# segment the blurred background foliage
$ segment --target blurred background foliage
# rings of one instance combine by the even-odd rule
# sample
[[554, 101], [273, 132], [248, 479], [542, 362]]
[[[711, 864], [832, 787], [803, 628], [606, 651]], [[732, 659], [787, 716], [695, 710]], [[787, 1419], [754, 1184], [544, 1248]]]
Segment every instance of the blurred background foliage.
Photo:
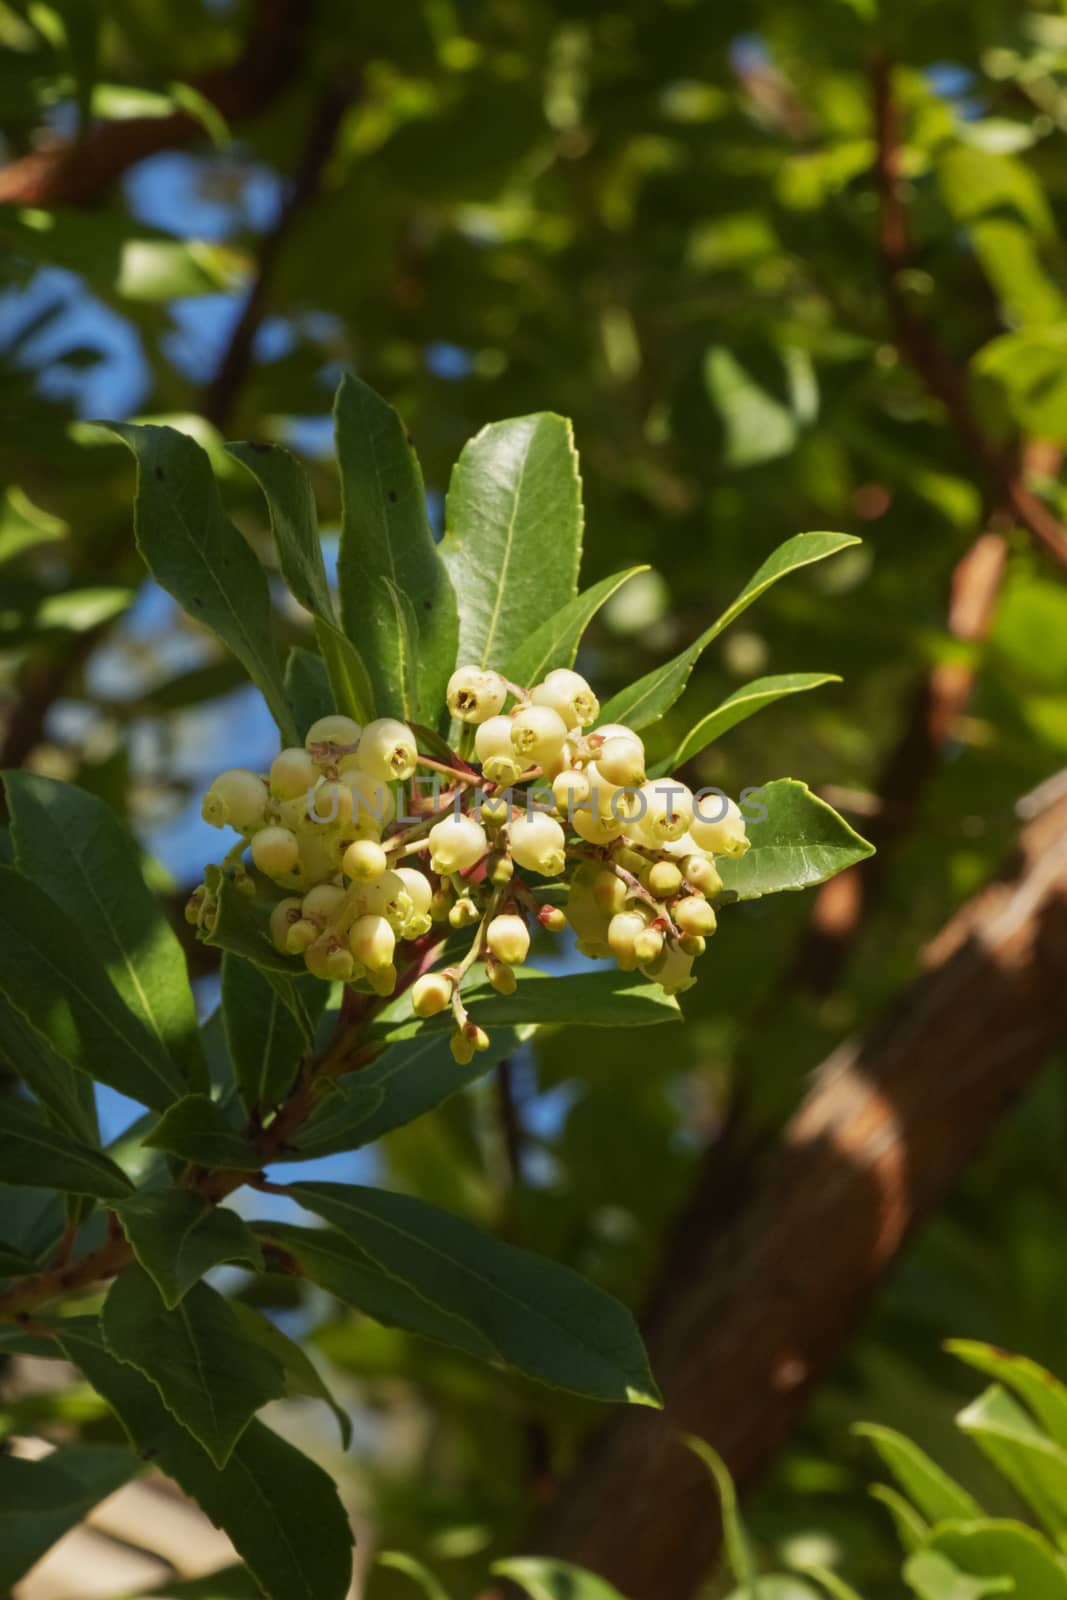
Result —
[[[604, 695], [693, 638], [780, 540], [803, 528], [857, 531], [865, 544], [774, 592], [709, 652], [656, 738], [663, 752], [734, 687], [759, 673], [825, 668], [845, 682], [777, 705], [712, 746], [694, 775], [732, 791], [782, 775], [804, 777], [882, 846], [861, 903], [786, 897], [734, 911], [670, 1041], [563, 1032], [511, 1064], [510, 1074], [390, 1137], [373, 1158], [389, 1179], [573, 1264], [639, 1305], [670, 1248], [672, 1223], [718, 1144], [769, 1142], [829, 1049], [880, 1012], [916, 969], [924, 942], [998, 864], [1018, 828], [1017, 800], [1067, 763], [1067, 592], [1055, 528], [1067, 505], [1058, 467], [1067, 439], [1067, 6], [1014, 0], [429, 0], [396, 7], [341, 0], [113, 0], [0, 3], [0, 271], [0, 702], [4, 761], [82, 783], [128, 815], [177, 911], [217, 844], [199, 818], [199, 793], [221, 765], [265, 765], [274, 730], [239, 668], [147, 579], [132, 543], [130, 461], [90, 421], [131, 415], [174, 420], [211, 448], [223, 437], [284, 440], [309, 462], [326, 528], [339, 510], [328, 407], [339, 370], [350, 366], [397, 405], [417, 442], [438, 527], [451, 461], [484, 422], [547, 407], [573, 417], [588, 509], [583, 583], [635, 562], [650, 566], [605, 608], [580, 662]], [[892, 1530], [863, 1492], [870, 1462], [847, 1428], [856, 1417], [893, 1421], [971, 1483], [982, 1471], [949, 1424], [969, 1386], [938, 1348], [948, 1334], [991, 1339], [1067, 1371], [1067, 1282], [1061, 1269], [1067, 1096], [1053, 1062], [1028, 1101], [1011, 1111], [941, 1213], [911, 1245], [749, 1513], [764, 1550], [842, 1565], [869, 1600], [900, 1592]], [[284, 1284], [271, 1305], [342, 1381], [358, 1427], [346, 1484], [360, 1526], [434, 1563], [465, 1596], [571, 1468], [590, 1410], [318, 1304], [292, 1304]], [[8, 1433], [110, 1430], [77, 1392], [8, 1399]], [[263, 508], [246, 473], [213, 449], [231, 514], [263, 559], [271, 559]], [[309, 1409], [288, 1423], [330, 1456], [329, 1423]], [[308, 619], [278, 600], [285, 637], [308, 643]], [[217, 977], [194, 951], [204, 1013], [217, 1003]], [[378, 1571], [372, 1600], [405, 1592], [402, 1574]], [[338, 1159], [338, 1176], [366, 1172], [363, 1153]], [[104, 1107], [113, 1134], [130, 1118], [118, 1099]]]

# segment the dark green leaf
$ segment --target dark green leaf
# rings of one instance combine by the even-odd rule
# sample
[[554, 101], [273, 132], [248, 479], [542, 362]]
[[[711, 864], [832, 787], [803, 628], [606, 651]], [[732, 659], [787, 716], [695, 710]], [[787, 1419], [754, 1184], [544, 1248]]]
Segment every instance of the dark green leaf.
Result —
[[638, 574], [648, 570], [648, 566], [640, 565], [616, 573], [577, 595], [518, 645], [504, 665], [505, 676], [519, 685], [529, 687], [541, 680], [552, 669], [572, 666], [581, 639], [592, 618], [620, 587]]
[[509, 1559], [496, 1562], [491, 1569], [494, 1575], [509, 1579], [533, 1600], [624, 1600], [619, 1591], [599, 1577], [570, 1563], [547, 1558], [527, 1557]]
[[77, 925], [70, 921], [37, 885], [10, 868], [0, 868], [0, 987], [29, 1024], [46, 1037], [52, 1049], [71, 1065], [152, 1108], [163, 1109], [182, 1094], [185, 1086], [178, 1068], [145, 1026], [125, 1005]]
[[583, 524], [581, 484], [570, 422], [551, 413], [540, 413], [486, 426], [464, 448], [452, 474], [447, 503], [447, 530], [442, 550], [460, 604], [459, 663], [500, 669], [533, 631], [574, 599], [581, 556]]
[[287, 655], [284, 679], [286, 695], [295, 718], [299, 738], [304, 739], [310, 726], [321, 717], [332, 713], [336, 707], [325, 664], [321, 656], [300, 646], [293, 646]]
[[103, 1446], [73, 1445], [56, 1450], [44, 1460], [31, 1461], [0, 1454], [0, 1592], [6, 1594], [65, 1532], [78, 1525], [97, 1503], [127, 1482], [138, 1471], [139, 1463], [126, 1449]]
[[303, 960], [280, 952], [275, 948], [269, 932], [270, 915], [274, 906], [284, 895], [255, 872], [249, 873], [257, 890], [253, 897], [240, 892], [232, 880], [226, 877], [216, 865], [205, 869], [205, 882], [218, 907], [214, 928], [202, 934], [203, 942], [252, 961], [265, 971], [295, 977], [307, 974], [307, 968]]
[[288, 1398], [307, 1397], [321, 1400], [331, 1409], [338, 1423], [344, 1449], [350, 1446], [352, 1434], [351, 1417], [336, 1401], [305, 1350], [258, 1310], [239, 1301], [231, 1301], [230, 1305], [246, 1336], [266, 1349], [282, 1366]]
[[9, 1094], [0, 1101], [0, 1183], [52, 1189], [104, 1199], [116, 1199], [128, 1194], [132, 1186], [122, 1170], [97, 1150], [76, 1141], [68, 1134], [55, 1128], [31, 1105]]
[[973, 1497], [957, 1484], [913, 1442], [901, 1433], [884, 1426], [864, 1423], [856, 1425], [853, 1432], [869, 1440], [899, 1485], [925, 1518], [932, 1522], [948, 1519], [970, 1520], [981, 1517], [981, 1509]]
[[227, 1300], [203, 1282], [191, 1287], [176, 1308], [166, 1308], [150, 1276], [140, 1266], [130, 1266], [114, 1281], [101, 1313], [101, 1327], [111, 1356], [141, 1372], [158, 1390], [167, 1409], [202, 1446], [220, 1469], [226, 1465], [238, 1440], [259, 1407], [285, 1394], [285, 1377], [279, 1360], [260, 1343], [249, 1341]]
[[77, 924], [106, 968], [123, 1001], [171, 1055], [193, 1087], [203, 1087], [206, 1074], [183, 950], [145, 882], [139, 854], [129, 833], [104, 801], [76, 787], [24, 772], [7, 772], [4, 777], [17, 865]]
[[93, 1082], [87, 1074], [74, 1068], [54, 1050], [45, 1035], [36, 1028], [0, 992], [0, 1062], [26, 1083], [40, 1101], [47, 1106], [54, 1120], [80, 1141], [96, 1145], [100, 1143]]
[[689, 646], [669, 662], [655, 669], [613, 697], [602, 709], [600, 720], [605, 723], [621, 722], [637, 730], [656, 721], [674, 704], [683, 691], [695, 664], [709, 644], [752, 604], [781, 578], [860, 542], [855, 536], [830, 532], [810, 532], [796, 535], [777, 548], [760, 567], [725, 612]]
[[[335, 402], [336, 443], [343, 498], [342, 529], [338, 567], [342, 620], [347, 636], [358, 644], [372, 681], [376, 713], [435, 722], [444, 700], [445, 685], [456, 661], [457, 625], [455, 596], [428, 524], [422, 475], [412, 445], [398, 416], [372, 389], [347, 373], [342, 379]], [[412, 664], [418, 663], [417, 694], [398, 687], [398, 648], [407, 644]], [[412, 608], [416, 631], [409, 642], [397, 628], [397, 609], [406, 603]]]
[[718, 859], [717, 864], [725, 891], [740, 900], [750, 900], [781, 891], [803, 889], [822, 882], [874, 853], [874, 847], [861, 837], [831, 807], [810, 792], [805, 784], [792, 779], [779, 779], [753, 790], [741, 810], [751, 812], [758, 806], [766, 808], [766, 819], [746, 823], [750, 848], [744, 856]]
[[823, 673], [791, 673], [758, 678], [738, 689], [694, 726], [668, 759], [657, 765], [652, 775], [659, 776], [676, 771], [728, 730], [748, 719], [766, 706], [788, 696], [840, 681], [839, 675]]
[[26, 1275], [38, 1271], [38, 1263], [14, 1247], [0, 1239], [0, 1278]]
[[191, 438], [168, 427], [114, 423], [110, 428], [133, 452], [138, 466], [135, 525], [138, 548], [155, 579], [196, 619], [216, 633], [240, 661], [265, 698], [286, 745], [296, 744], [296, 729], [285, 698], [280, 665], [273, 640], [270, 597], [266, 576], [248, 544], [226, 517], [208, 457]]
[[208, 1168], [243, 1171], [258, 1171], [263, 1164], [257, 1153], [245, 1138], [231, 1126], [222, 1107], [206, 1095], [187, 1095], [170, 1107], [143, 1142], [148, 1148], [161, 1149], [187, 1162]]
[[[228, 1044], [237, 1084], [246, 1107], [267, 1111], [280, 1104], [292, 1086], [306, 1045], [306, 1035], [281, 996], [260, 971], [250, 963], [227, 952], [222, 963], [222, 1008]], [[294, 984], [316, 1017], [321, 1011], [329, 990], [324, 982], [295, 979]]]
[[435, 1307], [473, 1322], [501, 1359], [554, 1386], [601, 1399], [655, 1405], [660, 1402], [631, 1313], [568, 1268], [485, 1235], [464, 1220], [411, 1197], [363, 1187], [324, 1183], [304, 1183], [291, 1186], [291, 1195], [350, 1239], [382, 1269], [407, 1283]]
[[132, 1368], [114, 1360], [104, 1346], [97, 1324], [90, 1319], [67, 1319], [62, 1328], [62, 1341], [69, 1356], [114, 1409], [139, 1451], [159, 1464], [228, 1536], [270, 1600], [344, 1600], [351, 1578], [351, 1532], [335, 1486], [328, 1474], [258, 1421], [253, 1421], [241, 1436], [225, 1468], [218, 1472], [198, 1445], [173, 1422], [155, 1389]]
[[189, 1191], [169, 1187], [160, 1191], [140, 1191], [116, 1207], [122, 1227], [140, 1265], [150, 1274], [167, 1308], [175, 1308], [187, 1292], [211, 1268], [222, 1263], [240, 1261], [254, 1268], [262, 1268], [262, 1254], [258, 1241], [242, 1218], [229, 1209], [216, 1207]]

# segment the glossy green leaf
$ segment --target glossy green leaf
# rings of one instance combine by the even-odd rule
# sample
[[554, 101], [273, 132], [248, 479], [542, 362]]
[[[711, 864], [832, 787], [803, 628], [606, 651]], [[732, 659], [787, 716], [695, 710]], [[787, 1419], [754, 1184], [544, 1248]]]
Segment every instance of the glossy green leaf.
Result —
[[957, 1484], [911, 1440], [897, 1431], [880, 1424], [856, 1424], [853, 1431], [870, 1442], [901, 1488], [925, 1518], [932, 1522], [948, 1519], [971, 1520], [982, 1516], [981, 1508], [969, 1493]]
[[746, 829], [751, 846], [744, 856], [716, 860], [725, 891], [738, 900], [750, 900], [781, 891], [798, 890], [818, 884], [873, 854], [874, 850], [839, 814], [796, 779], [778, 779], [752, 791], [749, 799], [742, 801], [742, 814], [753, 815], [759, 806], [768, 812], [763, 820], [748, 821]]
[[676, 771], [730, 729], [782, 698], [840, 681], [839, 675], [823, 673], [792, 673], [762, 677], [754, 680], [735, 691], [715, 709], [697, 723], [680, 743], [669, 758], [658, 765], [653, 774], [659, 776]]
[[956, 1416], [957, 1425], [974, 1440], [1015, 1489], [1025, 1504], [1054, 1536], [1067, 1537], [1067, 1452], [1052, 1441], [1008, 1391], [999, 1384], [994, 1384]]
[[207, 454], [190, 437], [166, 426], [123, 424], [108, 425], [135, 455], [138, 468], [134, 523], [138, 547], [152, 575], [190, 615], [217, 634], [243, 665], [266, 700], [286, 746], [296, 743], [296, 731], [284, 693], [281, 669], [273, 638], [270, 596], [266, 576], [252, 550], [226, 516]]
[[782, 577], [833, 555], [843, 549], [860, 542], [855, 536], [831, 532], [811, 532], [798, 534], [781, 545], [766, 559], [725, 612], [690, 645], [670, 661], [652, 671], [610, 699], [602, 709], [600, 721], [621, 722], [638, 730], [660, 719], [680, 696], [696, 663], [709, 644]]
[[222, 1107], [206, 1094], [187, 1095], [173, 1104], [142, 1142], [150, 1148], [163, 1150], [183, 1161], [207, 1168], [241, 1171], [259, 1171], [262, 1165], [261, 1158], [241, 1133], [231, 1126]]
[[306, 470], [298, 459], [280, 446], [241, 443], [228, 445], [228, 451], [246, 467], [259, 484], [265, 496], [282, 573], [293, 596], [315, 618], [316, 634], [333, 692], [334, 708], [364, 723], [373, 716], [373, 686], [355, 643], [338, 629], [321, 546], [314, 496]]
[[[250, 963], [227, 952], [222, 962], [222, 1007], [227, 1041], [238, 1087], [247, 1109], [271, 1110], [283, 1100], [293, 1084], [306, 1046], [306, 1034], [281, 996], [261, 972]], [[329, 988], [319, 980], [293, 980], [314, 1018], [321, 1013]]]
[[219, 1468], [224, 1467], [242, 1433], [258, 1409], [285, 1393], [285, 1377], [279, 1360], [260, 1343], [249, 1341], [227, 1299], [202, 1282], [192, 1286], [175, 1309], [165, 1307], [149, 1274], [138, 1266], [130, 1266], [112, 1284], [101, 1314], [101, 1327], [111, 1356], [135, 1368], [153, 1383], [170, 1413], [201, 1444]]
[[491, 1568], [494, 1575], [509, 1579], [533, 1600], [625, 1600], [618, 1590], [601, 1578], [570, 1563], [549, 1558], [520, 1557], [497, 1561]]
[[447, 499], [446, 534], [442, 550], [460, 604], [459, 664], [501, 668], [539, 625], [553, 617], [575, 597], [582, 548], [583, 512], [577, 459], [570, 422], [549, 412], [488, 425], [466, 444], [453, 471]]
[[261, 1345], [280, 1365], [284, 1374], [286, 1396], [290, 1398], [307, 1397], [323, 1401], [333, 1413], [340, 1431], [343, 1447], [348, 1449], [352, 1436], [352, 1418], [334, 1399], [321, 1375], [301, 1345], [289, 1337], [272, 1321], [253, 1307], [233, 1299], [229, 1303], [247, 1338]]
[[132, 1367], [117, 1361], [108, 1353], [94, 1319], [65, 1320], [61, 1335], [64, 1349], [114, 1410], [139, 1451], [157, 1463], [224, 1530], [270, 1600], [345, 1600], [351, 1578], [351, 1530], [332, 1478], [317, 1465], [257, 1420], [248, 1425], [223, 1470], [217, 1470], [197, 1443], [177, 1425], [159, 1399], [156, 1389]]
[[0, 1063], [27, 1084], [34, 1094], [48, 1109], [56, 1123], [80, 1141], [95, 1145], [100, 1143], [93, 1082], [89, 1076], [73, 1067], [54, 1050], [47, 1037], [30, 1023], [0, 991]]
[[258, 1240], [240, 1216], [232, 1210], [214, 1206], [190, 1191], [174, 1188], [153, 1191], [143, 1189], [116, 1207], [123, 1230], [140, 1265], [149, 1273], [166, 1307], [173, 1309], [210, 1268], [225, 1262], [240, 1262], [253, 1268], [262, 1268], [262, 1253]]
[[631, 1313], [570, 1269], [486, 1235], [462, 1219], [409, 1196], [362, 1187], [325, 1183], [302, 1183], [291, 1186], [292, 1197], [346, 1235], [383, 1270], [403, 1280], [434, 1305], [473, 1322], [501, 1359], [556, 1387], [598, 1398], [654, 1405], [660, 1402]]
[[250, 875], [256, 887], [256, 895], [250, 896], [239, 891], [231, 879], [227, 878], [216, 865], [205, 869], [205, 882], [218, 907], [214, 927], [201, 933], [202, 942], [252, 961], [266, 972], [294, 978], [308, 973], [304, 960], [280, 952], [275, 948], [269, 933], [270, 914], [283, 893], [253, 871]]
[[292, 1140], [292, 1149], [282, 1159], [303, 1160], [362, 1147], [433, 1109], [479, 1078], [515, 1050], [532, 1029], [493, 1028], [488, 1049], [477, 1053], [469, 1064], [459, 1065], [451, 1055], [449, 1031], [423, 1030], [392, 1045], [368, 1066], [337, 1081], [335, 1092], [323, 1100]]
[[181, 1072], [156, 1038], [122, 1001], [93, 949], [79, 929], [37, 885], [14, 870], [0, 867], [0, 990], [32, 1027], [45, 1036], [51, 1048], [72, 1066], [148, 1106], [161, 1110], [182, 1094], [185, 1087]]
[[68, 1134], [56, 1128], [31, 1104], [8, 1093], [0, 1102], [0, 1183], [53, 1189], [107, 1200], [120, 1198], [130, 1192], [131, 1184], [121, 1169], [99, 1151], [76, 1141]]
[[33, 1461], [0, 1454], [0, 1592], [6, 1594], [65, 1532], [81, 1523], [94, 1506], [133, 1477], [141, 1465], [127, 1449], [96, 1445], [74, 1445], [57, 1449], [44, 1459]]
[[193, 998], [181, 945], [144, 880], [139, 854], [129, 832], [103, 801], [84, 790], [26, 772], [4, 773], [17, 866], [76, 923], [105, 967], [124, 1002], [171, 1056], [194, 1088], [207, 1082]]
[[370, 388], [349, 373], [342, 378], [335, 402], [336, 446], [342, 486], [342, 528], [338, 567], [342, 621], [346, 635], [358, 645], [373, 687], [375, 712], [434, 723], [444, 702], [445, 687], [456, 660], [457, 626], [456, 598], [428, 524], [422, 475], [412, 444], [396, 412]]
[[1067, 1451], [1067, 1388], [1047, 1370], [1028, 1358], [1011, 1354], [995, 1346], [972, 1340], [948, 1340], [945, 1346], [947, 1350], [972, 1367], [1013, 1390], [1024, 1401], [1055, 1443]]
[[335, 700], [325, 663], [321, 656], [300, 646], [293, 646], [286, 659], [284, 678], [285, 692], [296, 722], [298, 737], [302, 742], [311, 725], [321, 717], [331, 713], [336, 709]]
[[1067, 1600], [1067, 1566], [1052, 1545], [1035, 1530], [1018, 1521], [991, 1518], [975, 1522], [940, 1523], [930, 1537], [928, 1547], [944, 1556], [963, 1572], [985, 1577], [1007, 1576], [1014, 1581], [1013, 1593], [1028, 1600]]
[[925, 1549], [910, 1556], [903, 1568], [904, 1579], [920, 1600], [985, 1600], [989, 1596], [1014, 1592], [1014, 1584], [1007, 1577], [977, 1578], [961, 1571], [942, 1555]]
[[638, 574], [649, 570], [647, 565], [639, 565], [622, 571], [604, 579], [577, 595], [520, 642], [504, 664], [504, 673], [513, 682], [528, 687], [540, 681], [551, 670], [572, 665], [584, 632], [597, 612], [625, 583]]
[[719, 1454], [705, 1441], [695, 1436], [687, 1435], [681, 1440], [705, 1466], [712, 1478], [719, 1498], [726, 1554], [733, 1574], [740, 1585], [755, 1595], [755, 1568], [746, 1532], [740, 1516], [735, 1486], [729, 1470]]

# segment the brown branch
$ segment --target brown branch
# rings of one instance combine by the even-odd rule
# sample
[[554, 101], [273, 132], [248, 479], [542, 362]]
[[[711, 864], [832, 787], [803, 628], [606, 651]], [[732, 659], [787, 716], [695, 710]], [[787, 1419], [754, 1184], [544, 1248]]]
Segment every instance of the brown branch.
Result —
[[678, 1442], [679, 1431], [696, 1432], [719, 1449], [742, 1488], [752, 1485], [781, 1449], [812, 1387], [834, 1363], [909, 1233], [935, 1211], [984, 1139], [1067, 1034], [1067, 797], [1062, 788], [1045, 810], [1022, 830], [1016, 854], [1002, 875], [956, 913], [924, 954], [924, 973], [866, 1037], [842, 1047], [824, 1063], [770, 1160], [750, 1179], [750, 1193], [732, 1199], [738, 1214], [725, 1227], [704, 1194], [683, 1220], [689, 1270], [664, 1284], [647, 1331], [652, 1365], [667, 1398], [663, 1415], [636, 1409], [616, 1415], [567, 1482], [532, 1547], [585, 1565], [614, 1581], [633, 1600], [684, 1600], [695, 1592], [718, 1546], [713, 1495], [705, 1476]]
[[[203, 125], [185, 110], [161, 117], [137, 117], [95, 124], [78, 140], [56, 139], [0, 168], [0, 203], [36, 207], [89, 205], [100, 198], [124, 172], [140, 161], [163, 150], [189, 145], [205, 137]], [[313, 9], [308, 0], [258, 0], [244, 51], [235, 63], [198, 79], [193, 87], [229, 121], [239, 122], [261, 113], [293, 78], [299, 68]]]
[[1062, 567], [1067, 568], [1067, 533], [1043, 501], [1029, 487], [1012, 453], [1000, 450], [987, 436], [972, 408], [965, 369], [942, 344], [932, 324], [917, 311], [904, 286], [904, 275], [915, 266], [901, 184], [902, 142], [899, 107], [893, 92], [891, 62], [879, 56], [870, 68], [876, 142], [875, 179], [880, 205], [879, 242], [885, 299], [897, 346], [929, 391], [943, 405], [960, 438], [992, 488], [995, 501], [1010, 507], [1017, 520]]

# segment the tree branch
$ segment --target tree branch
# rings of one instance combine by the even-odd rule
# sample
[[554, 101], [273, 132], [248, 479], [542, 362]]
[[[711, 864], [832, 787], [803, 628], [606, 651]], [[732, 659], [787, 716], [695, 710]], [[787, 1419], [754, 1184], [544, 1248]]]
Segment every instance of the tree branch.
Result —
[[1015, 856], [1001, 876], [957, 912], [924, 953], [924, 973], [865, 1037], [843, 1046], [825, 1062], [767, 1164], [750, 1179], [749, 1193], [731, 1198], [737, 1214], [725, 1226], [705, 1191], [691, 1207], [680, 1229], [687, 1269], [664, 1284], [647, 1330], [652, 1366], [666, 1394], [665, 1413], [629, 1410], [601, 1432], [564, 1488], [533, 1546], [587, 1566], [617, 1583], [632, 1600], [687, 1600], [705, 1575], [719, 1540], [709, 1485], [678, 1439], [680, 1430], [701, 1434], [719, 1449], [742, 1488], [752, 1485], [783, 1445], [811, 1389], [836, 1359], [909, 1233], [930, 1216], [1015, 1097], [1028, 1087], [1055, 1046], [1067, 1036], [1067, 795], [1061, 785], [1041, 814], [1023, 828]]

